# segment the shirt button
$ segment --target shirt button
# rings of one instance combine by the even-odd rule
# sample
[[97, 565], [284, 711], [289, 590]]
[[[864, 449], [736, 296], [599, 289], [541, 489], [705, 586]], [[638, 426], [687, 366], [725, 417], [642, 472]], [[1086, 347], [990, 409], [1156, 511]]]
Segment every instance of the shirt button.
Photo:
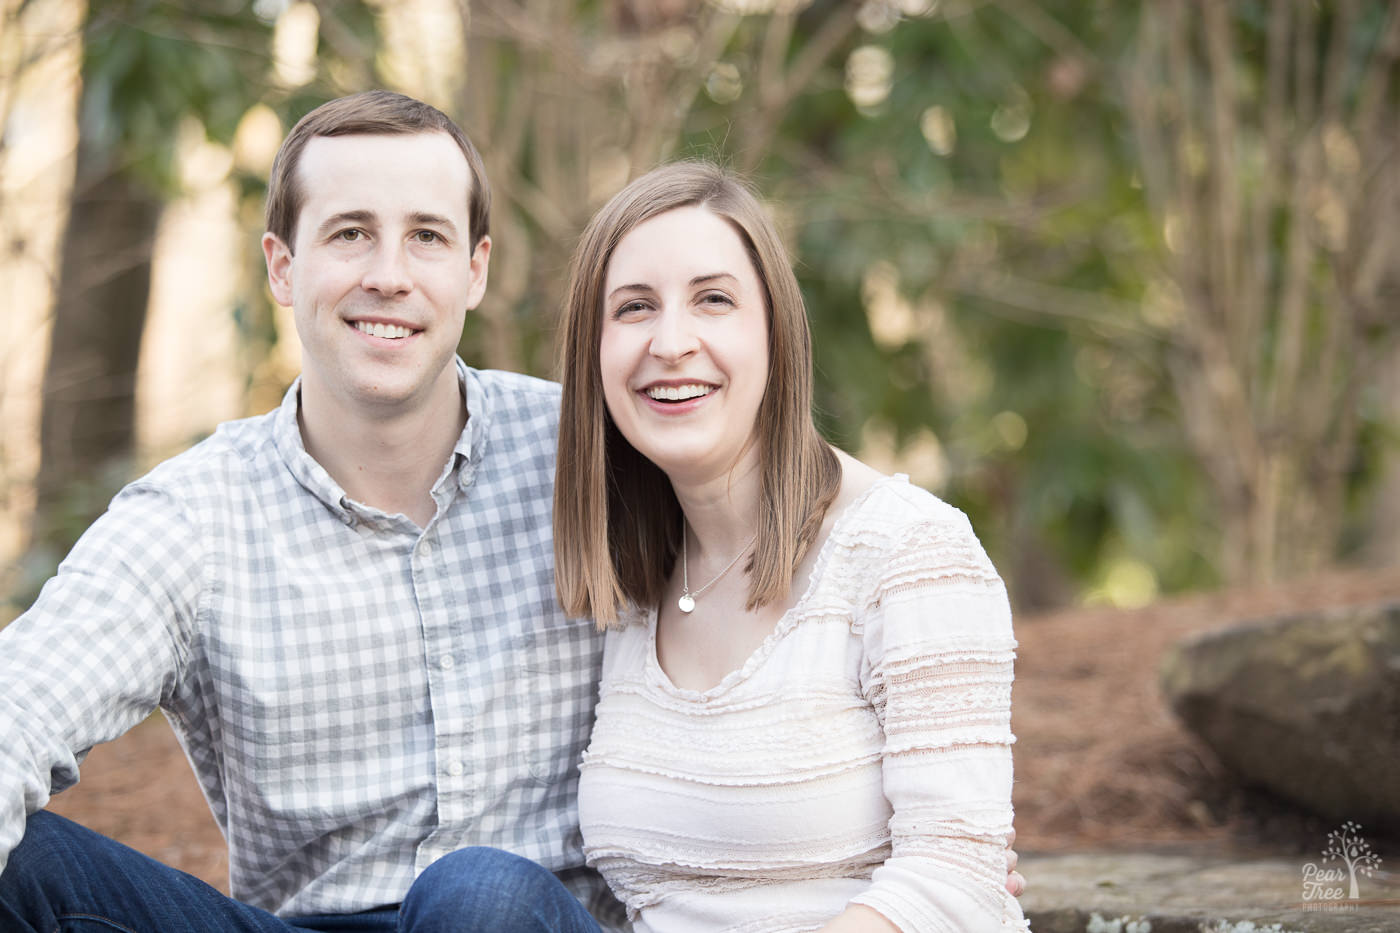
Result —
[[465, 771], [465, 765], [459, 760], [453, 760], [448, 766], [447, 770], [449, 775], [453, 777], [459, 777], [463, 775]]
[[455, 666], [455, 661], [452, 655], [442, 655], [439, 660], [439, 666], [442, 671], [451, 671]]
[[421, 558], [426, 559], [431, 558], [433, 548], [431, 542], [425, 541], [420, 544], [418, 551]]

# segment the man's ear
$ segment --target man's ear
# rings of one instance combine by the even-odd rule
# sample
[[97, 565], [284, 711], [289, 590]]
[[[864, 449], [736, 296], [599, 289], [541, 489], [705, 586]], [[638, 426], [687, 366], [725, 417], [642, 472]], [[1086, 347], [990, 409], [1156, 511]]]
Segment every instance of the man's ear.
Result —
[[273, 296], [277, 303], [285, 307], [292, 307], [292, 251], [276, 234], [267, 231], [261, 241], [265, 257], [269, 285]]
[[474, 309], [478, 306], [484, 295], [488, 279], [489, 263], [492, 242], [489, 236], [483, 236], [477, 243], [470, 260], [472, 279], [465, 307], [469, 310]]

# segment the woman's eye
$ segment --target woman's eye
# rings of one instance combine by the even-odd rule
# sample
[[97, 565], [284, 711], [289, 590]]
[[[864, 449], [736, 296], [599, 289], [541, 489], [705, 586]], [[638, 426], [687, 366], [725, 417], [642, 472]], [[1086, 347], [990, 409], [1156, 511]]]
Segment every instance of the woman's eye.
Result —
[[648, 306], [643, 302], [639, 301], [632, 301], [618, 307], [615, 313], [615, 317], [620, 318], [627, 316], [635, 316], [646, 311]]
[[702, 302], [706, 304], [731, 306], [735, 303], [732, 298], [724, 293], [713, 292], [705, 294], [702, 298]]

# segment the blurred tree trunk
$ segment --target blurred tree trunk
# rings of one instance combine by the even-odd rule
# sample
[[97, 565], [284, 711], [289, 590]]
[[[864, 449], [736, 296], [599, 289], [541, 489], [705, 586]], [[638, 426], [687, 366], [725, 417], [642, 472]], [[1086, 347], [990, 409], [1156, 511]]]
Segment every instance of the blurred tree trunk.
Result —
[[[1400, 448], [1392, 441], [1380, 455], [1380, 466], [1360, 556], [1367, 565], [1379, 568], [1393, 568], [1400, 564]], [[1391, 350], [1389, 362], [1382, 369], [1379, 382], [1376, 388], [1377, 403], [1383, 410], [1393, 413], [1400, 413], [1400, 343]]]
[[[1393, 261], [1400, 243], [1393, 214], [1400, 202], [1400, 171], [1395, 120], [1397, 62], [1400, 58], [1400, 2], [1389, 2], [1387, 11], [1351, 0], [1322, 8], [1306, 0], [1268, 4], [1263, 67], [1255, 74], [1241, 66], [1240, 24], [1215, 0], [1160, 0], [1145, 8], [1128, 92], [1146, 194], [1167, 246], [1164, 276], [1171, 286], [1170, 370], [1188, 440], [1213, 489], [1222, 533], [1222, 567], [1227, 580], [1272, 580], [1312, 569], [1335, 556], [1345, 509], [1346, 477], [1359, 455], [1359, 396], [1374, 380], [1385, 351], [1382, 335], [1395, 324]], [[1380, 18], [1379, 31], [1361, 17]]]
[[[155, 233], [166, 201], [180, 192], [176, 141], [197, 124], [206, 138], [229, 145], [248, 107], [272, 90], [271, 20], [225, 0], [195, 0], [183, 4], [111, 0], [87, 5], [81, 29], [82, 52], [77, 157], [69, 220], [63, 238], [49, 355], [43, 380], [37, 507], [30, 526], [35, 554], [59, 557], [104, 508], [114, 490], [129, 477], [134, 452], [136, 375], [150, 291]], [[338, 2], [323, 20], [343, 45], [327, 44], [324, 60], [336, 60], [338, 50], [348, 43], [356, 61], [373, 60], [373, 44], [356, 43], [356, 30], [372, 29], [372, 18], [358, 2]]]
[[48, 361], [44, 372], [37, 502], [33, 531], [33, 545], [62, 555], [103, 508], [124, 475], [133, 453], [136, 373], [151, 284], [152, 249], [163, 202], [145, 182], [129, 177], [80, 130], [76, 176], [64, 240]]

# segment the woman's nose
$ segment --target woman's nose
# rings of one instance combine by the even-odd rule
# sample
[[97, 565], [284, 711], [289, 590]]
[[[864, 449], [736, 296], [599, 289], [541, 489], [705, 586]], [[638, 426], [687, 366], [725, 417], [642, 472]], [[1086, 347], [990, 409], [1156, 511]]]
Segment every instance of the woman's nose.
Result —
[[650, 346], [651, 354], [667, 362], [675, 362], [694, 352], [700, 344], [695, 333], [691, 316], [683, 309], [663, 308], [656, 320]]

